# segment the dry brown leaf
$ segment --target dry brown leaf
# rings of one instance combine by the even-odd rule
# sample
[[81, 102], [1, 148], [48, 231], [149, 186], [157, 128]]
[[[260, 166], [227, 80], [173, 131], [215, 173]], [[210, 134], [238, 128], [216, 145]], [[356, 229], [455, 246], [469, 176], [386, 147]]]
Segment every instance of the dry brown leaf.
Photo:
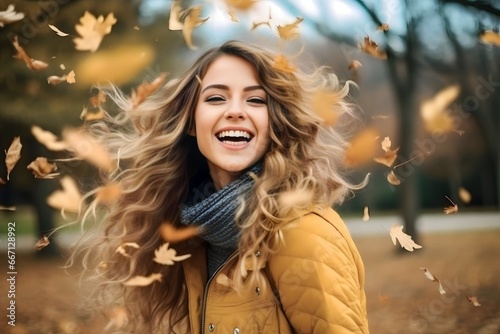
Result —
[[11, 4], [10, 3], [5, 11], [0, 11], [0, 27], [4, 27], [6, 23], [7, 24], [10, 24], [21, 20], [25, 17], [24, 13], [19, 12], [19, 13], [14, 10], [15, 6]]
[[159, 247], [155, 252], [155, 256], [153, 260], [154, 261], [161, 264], [166, 265], [174, 265], [175, 262], [179, 262], [191, 257], [191, 254], [179, 255], [180, 256], [175, 255], [177, 254], [176, 250], [169, 248], [169, 243], [167, 242]]
[[467, 299], [473, 306], [478, 307], [482, 305], [478, 302], [478, 301], [476, 296], [467, 296]]
[[384, 32], [389, 30], [390, 28], [389, 24], [387, 23], [382, 23], [382, 24], [376, 29], [380, 31], [384, 31]]
[[500, 35], [498, 31], [488, 30], [484, 31], [482, 31], [479, 36], [479, 38], [483, 43], [492, 44], [498, 46], [500, 46]]
[[39, 251], [40, 250], [44, 248], [50, 244], [50, 242], [49, 238], [45, 235], [39, 239], [35, 246], [35, 250]]
[[286, 56], [281, 54], [277, 54], [279, 55], [276, 55], [273, 62], [273, 66], [276, 70], [288, 73], [294, 73], [296, 69], [296, 67], [290, 64]]
[[15, 136], [9, 148], [5, 153], [6, 155], [5, 162], [7, 169], [7, 180], [9, 180], [10, 174], [13, 169], [19, 160], [21, 156], [21, 151], [22, 145], [19, 136]]
[[160, 227], [160, 234], [163, 240], [169, 242], [175, 243], [181, 241], [191, 238], [199, 234], [199, 228], [194, 226], [189, 226], [181, 228], [177, 228], [169, 222], [164, 222]]
[[48, 64], [44, 62], [31, 58], [26, 52], [19, 44], [17, 34], [13, 39], [12, 43], [17, 52], [17, 54], [13, 56], [15, 58], [24, 61], [27, 67], [32, 70], [40, 70], [44, 69], [48, 67]]
[[104, 330], [106, 331], [112, 329], [119, 329], [125, 327], [128, 323], [128, 313], [124, 306], [116, 306], [105, 312], [109, 320], [108, 324], [105, 326]]
[[460, 87], [457, 85], [451, 85], [441, 90], [433, 97], [423, 102], [420, 108], [420, 114], [424, 122], [426, 129], [430, 132], [438, 131], [444, 133], [455, 130], [454, 125], [453, 118], [449, 115], [448, 110], [449, 106], [456, 100], [460, 92]]
[[125, 287], [126, 286], [146, 286], [151, 284], [156, 281], [161, 282], [162, 278], [162, 274], [160, 273], [154, 273], [148, 276], [140, 276], [140, 275], [133, 277], [130, 279], [124, 282]]
[[431, 273], [428, 269], [424, 267], [420, 267], [421, 270], [423, 270], [426, 277], [427, 278], [433, 282], [437, 282], [439, 285], [439, 293], [443, 295], [444, 294], [446, 294], [446, 292], [443, 287], [439, 279]]
[[372, 128], [366, 128], [358, 134], [351, 140], [347, 149], [345, 153], [344, 161], [344, 165], [350, 167], [355, 167], [363, 165], [367, 163], [372, 160], [375, 154], [377, 147], [376, 141], [378, 134], [376, 130]]
[[298, 25], [305, 19], [298, 17], [297, 17], [295, 21], [293, 23], [282, 26], [278, 25], [277, 27], [279, 36], [282, 40], [289, 40], [297, 38], [300, 35]]
[[56, 135], [49, 131], [44, 130], [38, 126], [32, 126], [31, 131], [32, 135], [42, 144], [48, 149], [52, 151], [62, 151], [67, 149], [67, 145], [63, 141], [59, 141]]
[[46, 157], [38, 157], [28, 165], [27, 169], [31, 171], [36, 178], [45, 179], [51, 179], [61, 174], [56, 173], [57, 167], [55, 163], [49, 163]]
[[54, 208], [59, 209], [65, 211], [78, 212], [80, 204], [82, 197], [76, 183], [74, 179], [69, 176], [65, 176], [60, 180], [63, 190], [57, 190], [50, 195], [47, 199], [47, 203]]
[[356, 60], [352, 60], [349, 65], [348, 68], [349, 70], [356, 71], [360, 68], [362, 67], [362, 63], [360, 61]]
[[324, 124], [328, 126], [332, 126], [337, 122], [338, 116], [335, 106], [339, 103], [339, 96], [334, 92], [322, 90], [318, 90], [313, 93], [312, 100], [312, 110], [322, 119]]
[[365, 206], [363, 212], [363, 217], [362, 219], [364, 222], [369, 221], [370, 217], [369, 212], [369, 207], [367, 206]]
[[117, 248], [115, 252], [119, 253], [125, 257], [130, 257], [130, 256], [126, 251], [125, 247], [131, 247], [137, 249], [141, 248], [140, 247], [137, 243], [133, 242], [128, 242], [124, 243]]
[[156, 79], [149, 83], [147, 82], [140, 84], [136, 91], [132, 91], [131, 98], [132, 103], [134, 108], [135, 108], [139, 105], [148, 97], [155, 91], [159, 88], [159, 87], [166, 79], [168, 73], [160, 73]]
[[387, 179], [390, 184], [395, 185], [400, 185], [401, 183], [401, 182], [394, 173], [394, 171], [391, 171], [391, 172], [387, 174]]
[[99, 47], [105, 35], [110, 34], [112, 27], [117, 21], [113, 13], [107, 15], [106, 20], [102, 15], [97, 18], [89, 12], [87, 10], [80, 19], [80, 23], [75, 26], [76, 30], [81, 37], [74, 38], [75, 48], [81, 51], [88, 51], [95, 52]]
[[193, 44], [192, 39], [192, 33], [194, 28], [206, 22], [209, 18], [209, 17], [202, 19], [200, 18], [202, 7], [200, 6], [193, 6], [184, 11], [186, 13], [180, 18], [184, 17], [183, 34], [185, 41], [189, 48], [194, 50], [198, 48]]
[[226, 3], [228, 7], [235, 8], [235, 9], [244, 11], [249, 9], [259, 0], [225, 0]]
[[404, 248], [412, 253], [414, 249], [419, 249], [423, 247], [417, 244], [413, 241], [411, 236], [403, 232], [403, 225], [395, 224], [391, 227], [390, 231], [390, 235], [394, 245], [396, 245], [396, 240], [398, 240], [402, 248]]
[[69, 150], [73, 152], [78, 157], [85, 160], [104, 171], [110, 172], [116, 168], [116, 164], [104, 147], [100, 144], [89, 134], [83, 130], [75, 129], [67, 129], [63, 131], [63, 138]]
[[121, 195], [122, 191], [120, 184], [116, 183], [112, 183], [105, 186], [99, 188], [96, 193], [96, 198], [97, 200], [106, 204], [110, 204], [116, 200]]
[[371, 40], [369, 36], [365, 36], [363, 42], [360, 46], [361, 50], [366, 53], [376, 58], [381, 59], [387, 59], [387, 53], [383, 50], [378, 49], [378, 44]]
[[463, 187], [460, 187], [458, 191], [459, 198], [460, 198], [462, 202], [467, 204], [470, 203], [471, 199], [471, 195], [469, 191]]
[[0, 210], [7, 211], [16, 211], [16, 207], [14, 206], [10, 206], [8, 207], [4, 206], [0, 206]]
[[105, 115], [105, 113], [103, 109], [99, 107], [99, 108], [97, 112], [89, 112], [87, 108], [85, 107], [84, 107], [80, 115], [80, 119], [82, 119], [85, 121], [101, 120], [104, 119]]
[[399, 149], [391, 150], [391, 141], [389, 137], [385, 137], [381, 144], [383, 150], [386, 152], [384, 156], [380, 157], [376, 157], [375, 156], [374, 161], [382, 164], [388, 166], [386, 167], [391, 167], [394, 163], [397, 158], [397, 153]]
[[444, 213], [447, 214], [454, 214], [458, 212], [458, 207], [448, 196], [444, 196], [452, 203], [452, 206], [445, 207], [444, 209]]
[[98, 90], [97, 93], [89, 97], [89, 102], [92, 108], [96, 108], [101, 106], [102, 104], [106, 102], [106, 93], [101, 90]]
[[69, 34], [63, 32], [53, 25], [49, 24], [49, 28], [55, 32], [56, 32], [57, 35], [63, 37], [69, 36]]

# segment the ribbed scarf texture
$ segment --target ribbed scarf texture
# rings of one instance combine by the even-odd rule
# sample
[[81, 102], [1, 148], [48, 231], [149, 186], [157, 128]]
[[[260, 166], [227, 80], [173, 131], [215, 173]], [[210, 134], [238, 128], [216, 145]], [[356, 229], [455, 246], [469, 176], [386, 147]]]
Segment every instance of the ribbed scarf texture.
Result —
[[250, 190], [254, 183], [253, 179], [249, 176], [249, 171], [258, 175], [262, 168], [262, 163], [257, 163], [238, 178], [217, 192], [211, 178], [210, 178], [201, 183], [192, 190], [183, 206], [181, 213], [181, 223], [185, 225], [192, 225], [201, 227], [202, 231], [201, 237], [207, 242], [207, 261], [208, 277], [210, 278], [215, 272], [224, 262], [237, 248], [240, 235], [240, 229], [235, 222], [235, 214], [240, 202], [240, 197], [245, 194]]

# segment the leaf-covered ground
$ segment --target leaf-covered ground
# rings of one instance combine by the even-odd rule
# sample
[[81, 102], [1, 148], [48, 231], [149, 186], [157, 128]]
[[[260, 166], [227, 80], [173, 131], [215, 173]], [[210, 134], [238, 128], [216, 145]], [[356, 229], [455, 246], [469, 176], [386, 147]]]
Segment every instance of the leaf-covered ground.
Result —
[[[498, 260], [500, 253], [500, 230], [423, 235], [418, 241], [423, 247], [412, 252], [398, 251], [399, 245], [394, 247], [389, 236], [354, 238], [365, 261], [367, 278], [366, 286], [368, 309], [371, 333], [398, 334], [424, 333], [485, 334], [500, 334], [500, 267]], [[78, 310], [78, 280], [61, 269], [65, 259], [42, 259], [32, 254], [17, 254], [16, 305], [16, 327], [7, 326], [5, 316], [1, 317], [0, 332], [12, 334], [29, 333], [57, 334], [64, 333], [102, 333], [107, 320], [101, 317], [92, 317], [87, 313]], [[439, 293], [439, 284], [428, 279], [420, 267], [425, 267], [439, 278], [446, 292], [445, 296]], [[5, 284], [1, 284], [0, 309], [6, 312]], [[467, 300], [467, 296], [476, 296], [481, 306], [475, 307]], [[2, 258], [6, 258], [6, 254], [1, 254]]]

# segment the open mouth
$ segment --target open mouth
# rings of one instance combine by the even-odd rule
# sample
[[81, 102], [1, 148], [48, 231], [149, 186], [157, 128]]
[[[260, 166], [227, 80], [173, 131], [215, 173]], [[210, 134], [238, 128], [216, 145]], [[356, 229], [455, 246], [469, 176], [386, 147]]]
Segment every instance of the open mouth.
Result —
[[254, 136], [254, 135], [246, 131], [242, 130], [226, 130], [220, 132], [216, 134], [217, 139], [221, 142], [231, 145], [242, 145], [249, 142]]

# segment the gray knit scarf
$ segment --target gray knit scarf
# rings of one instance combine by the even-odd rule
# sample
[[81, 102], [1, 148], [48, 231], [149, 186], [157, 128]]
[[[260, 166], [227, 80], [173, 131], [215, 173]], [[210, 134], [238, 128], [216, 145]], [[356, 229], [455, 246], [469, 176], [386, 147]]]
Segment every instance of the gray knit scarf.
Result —
[[248, 172], [259, 174], [263, 165], [259, 162], [254, 165], [238, 178], [217, 192], [215, 186], [210, 178], [201, 183], [192, 190], [183, 206], [181, 213], [181, 223], [185, 225], [194, 225], [202, 228], [201, 236], [207, 243], [207, 261], [208, 277], [211, 278], [217, 269], [237, 248], [240, 235], [240, 229], [235, 223], [235, 214], [240, 202], [240, 197], [248, 193], [254, 183]]

